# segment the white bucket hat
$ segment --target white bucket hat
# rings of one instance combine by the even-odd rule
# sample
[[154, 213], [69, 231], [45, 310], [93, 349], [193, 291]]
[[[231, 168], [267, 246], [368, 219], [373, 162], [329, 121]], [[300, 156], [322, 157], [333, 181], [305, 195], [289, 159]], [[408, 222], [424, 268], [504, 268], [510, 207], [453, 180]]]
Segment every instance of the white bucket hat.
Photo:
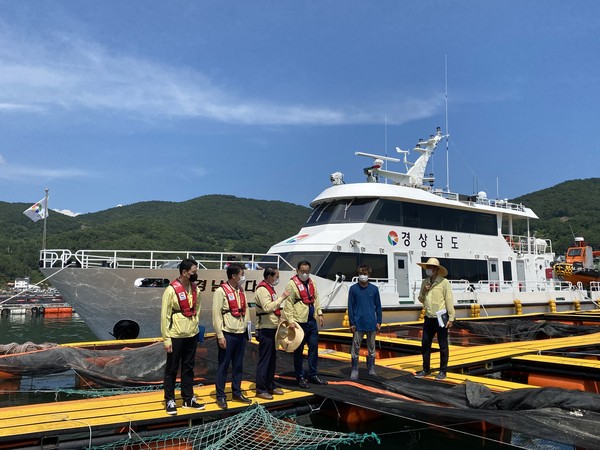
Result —
[[440, 276], [445, 277], [449, 274], [446, 268], [442, 266], [437, 258], [429, 258], [427, 262], [421, 263], [417, 263], [417, 266], [418, 265], [424, 269], [428, 266], [433, 266], [438, 267], [439, 273]]
[[296, 328], [289, 328], [289, 323], [284, 320], [279, 325], [277, 329], [276, 336], [276, 346], [277, 348], [281, 347], [285, 351], [290, 353], [295, 351], [300, 345], [304, 338], [304, 331], [298, 324]]

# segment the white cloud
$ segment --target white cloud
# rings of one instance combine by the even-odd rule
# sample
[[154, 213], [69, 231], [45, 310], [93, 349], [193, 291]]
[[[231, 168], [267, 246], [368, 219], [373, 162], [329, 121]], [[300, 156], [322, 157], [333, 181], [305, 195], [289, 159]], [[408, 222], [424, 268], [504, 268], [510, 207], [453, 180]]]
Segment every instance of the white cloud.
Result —
[[0, 113], [3, 112], [42, 112], [44, 108], [34, 105], [19, 104], [9, 103], [0, 103]]
[[37, 165], [27, 166], [8, 164], [0, 154], [0, 179], [21, 181], [28, 180], [32, 178], [39, 179], [59, 179], [70, 178], [87, 177], [92, 174], [82, 170], [70, 168], [54, 169], [41, 167]]
[[62, 210], [58, 209], [51, 209], [51, 210], [67, 216], [75, 217], [81, 214], [82, 213], [77, 213], [67, 209]]
[[[351, 110], [347, 106], [336, 108], [313, 105], [280, 104], [276, 101], [265, 99], [249, 100], [216, 84], [204, 74], [190, 69], [165, 66], [148, 60], [110, 52], [101, 46], [70, 35], [47, 36], [43, 42], [35, 42], [30, 34], [24, 39], [13, 33], [0, 33], [0, 63], [3, 67], [0, 76], [0, 112], [35, 111], [52, 113], [85, 109], [107, 113], [126, 112], [134, 117], [187, 118], [209, 119], [226, 123], [292, 125], [308, 124], [329, 125], [367, 123], [380, 123], [382, 119], [381, 105], [371, 110]], [[389, 123], [400, 123], [427, 117], [441, 110], [441, 98], [438, 94], [425, 98], [399, 100], [392, 109], [386, 107]]]

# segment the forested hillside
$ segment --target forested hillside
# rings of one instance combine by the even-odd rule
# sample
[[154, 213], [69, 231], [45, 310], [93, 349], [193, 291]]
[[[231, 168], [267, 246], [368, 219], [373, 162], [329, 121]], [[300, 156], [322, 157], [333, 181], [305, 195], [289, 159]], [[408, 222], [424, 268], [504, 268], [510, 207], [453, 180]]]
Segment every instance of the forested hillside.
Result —
[[566, 181], [555, 186], [519, 197], [513, 201], [531, 208], [539, 216], [540, 220], [530, 222], [531, 229], [537, 232], [538, 236], [551, 239], [555, 253], [563, 254], [573, 241], [573, 235], [582, 237], [596, 249], [600, 249], [600, 177], [587, 179]]
[[[47, 248], [88, 249], [193, 250], [265, 253], [271, 245], [297, 233], [309, 215], [309, 208], [283, 202], [257, 200], [218, 195], [200, 197], [184, 202], [144, 202], [74, 217], [52, 212], [47, 222]], [[532, 208], [541, 219], [530, 223], [531, 231], [541, 237], [551, 239], [556, 254], [564, 253], [573, 240], [573, 235], [582, 236], [595, 248], [600, 249], [600, 178], [568, 181], [547, 189], [528, 194], [512, 200]], [[43, 278], [37, 268], [42, 239], [43, 221], [33, 222], [22, 213], [30, 204], [0, 202], [0, 286], [17, 277], [29, 276], [35, 281]], [[524, 233], [524, 223], [515, 226], [515, 233]]]
[[[70, 217], [51, 211], [47, 223], [47, 248], [86, 249], [200, 250], [215, 251], [265, 252], [275, 243], [295, 234], [308, 217], [311, 209], [290, 203], [239, 198], [232, 196], [212, 195], [200, 197], [184, 202], [144, 202], [74, 217]], [[33, 222], [22, 213], [30, 205], [21, 203], [0, 203], [0, 286], [17, 277], [30, 276], [32, 280], [39, 280], [43, 277], [37, 269], [43, 231], [43, 221]]]

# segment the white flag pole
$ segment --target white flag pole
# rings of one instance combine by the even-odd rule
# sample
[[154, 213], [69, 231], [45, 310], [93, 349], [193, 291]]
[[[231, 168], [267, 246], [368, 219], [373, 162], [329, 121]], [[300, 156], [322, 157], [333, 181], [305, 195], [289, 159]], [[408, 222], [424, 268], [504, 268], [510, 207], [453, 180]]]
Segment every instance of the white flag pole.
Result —
[[45, 190], [45, 203], [44, 218], [43, 231], [43, 235], [42, 250], [46, 251], [46, 223], [48, 215], [48, 210], [49, 212], [48, 205], [49, 190], [47, 187]]

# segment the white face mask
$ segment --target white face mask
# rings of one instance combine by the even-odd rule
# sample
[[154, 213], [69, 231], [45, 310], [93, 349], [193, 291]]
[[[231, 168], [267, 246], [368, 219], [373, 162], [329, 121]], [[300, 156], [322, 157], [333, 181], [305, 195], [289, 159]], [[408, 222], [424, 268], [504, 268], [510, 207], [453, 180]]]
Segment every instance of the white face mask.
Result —
[[362, 274], [358, 276], [358, 278], [359, 282], [367, 282], [369, 279], [368, 275], [367, 275]]
[[434, 271], [432, 270], [434, 269], [426, 269], [426, 274], [429, 278], [430, 277], [432, 276]]
[[301, 273], [303, 274], [299, 274], [298, 277], [301, 281], [305, 282], [306, 281], [309, 279], [309, 274], [305, 273]]
[[243, 282], [246, 280], [245, 276], [241, 276], [238, 282], [238, 284], [244, 283]]
[[274, 280], [272, 284], [272, 286], [276, 286], [278, 285], [280, 280], [278, 278]]

